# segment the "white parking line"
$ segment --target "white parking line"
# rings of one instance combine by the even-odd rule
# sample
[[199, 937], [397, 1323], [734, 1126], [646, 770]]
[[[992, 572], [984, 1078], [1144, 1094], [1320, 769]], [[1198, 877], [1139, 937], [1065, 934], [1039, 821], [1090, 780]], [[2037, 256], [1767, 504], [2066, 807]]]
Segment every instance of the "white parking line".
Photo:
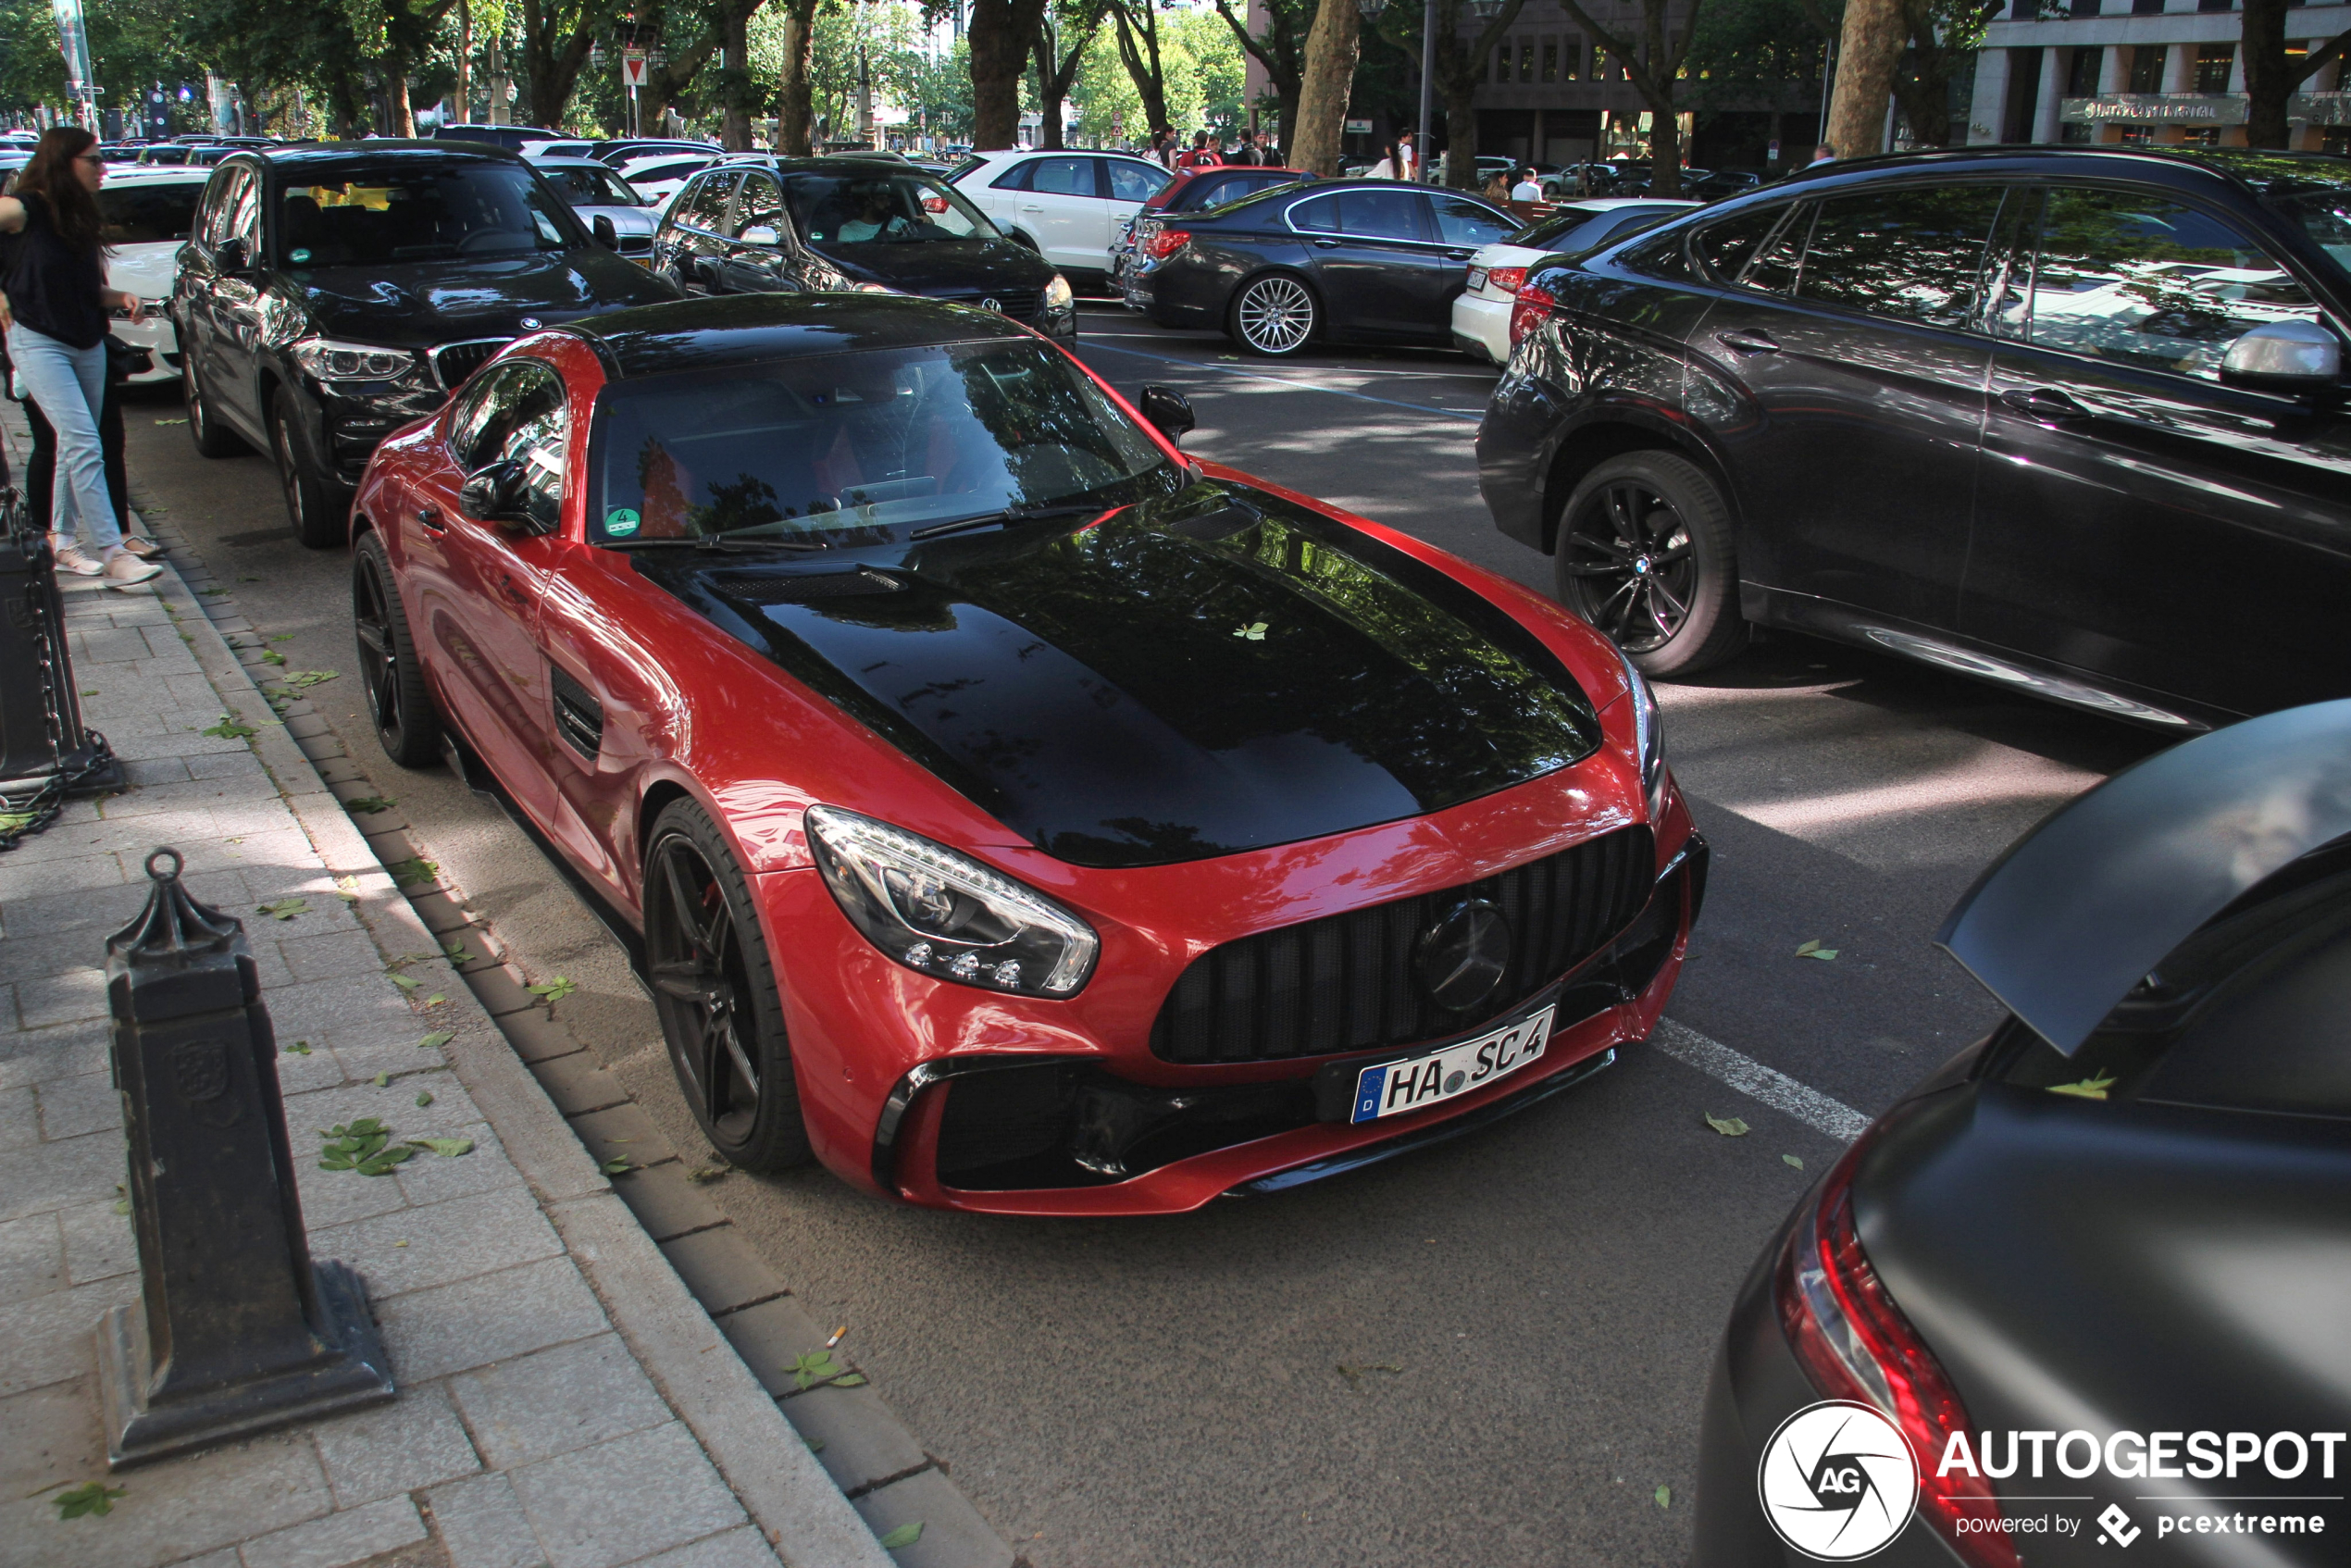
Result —
[[1158, 360], [1163, 362], [1263, 382], [1410, 410], [1417, 414], [1481, 423], [1484, 415], [1378, 397], [1366, 393], [1276, 376], [1266, 375], [1183, 357], [1122, 347], [1095, 339], [1082, 341], [1079, 347]]
[[1649, 1037], [1649, 1044], [1765, 1104], [1844, 1142], [1851, 1142], [1870, 1126], [1872, 1119], [1848, 1106], [1671, 1019], [1661, 1019]]

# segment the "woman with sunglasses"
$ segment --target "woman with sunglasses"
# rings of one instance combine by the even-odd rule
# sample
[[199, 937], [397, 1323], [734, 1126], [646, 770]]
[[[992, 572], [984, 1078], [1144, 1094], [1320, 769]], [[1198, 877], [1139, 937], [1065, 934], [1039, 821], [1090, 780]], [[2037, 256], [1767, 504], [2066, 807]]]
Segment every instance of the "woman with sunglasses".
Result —
[[143, 304], [135, 294], [107, 288], [101, 241], [102, 218], [94, 198], [106, 172], [92, 133], [78, 127], [56, 127], [44, 132], [9, 195], [0, 196], [0, 233], [14, 236], [1, 289], [5, 289], [11, 323], [5, 333], [9, 359], [26, 389], [56, 434], [56, 485], [68, 492], [95, 556], [68, 542], [56, 552], [61, 570], [103, 577], [110, 586], [128, 587], [156, 576], [161, 568], [126, 550], [106, 483], [99, 421], [106, 391], [107, 308], [123, 308], [134, 322], [143, 317]]

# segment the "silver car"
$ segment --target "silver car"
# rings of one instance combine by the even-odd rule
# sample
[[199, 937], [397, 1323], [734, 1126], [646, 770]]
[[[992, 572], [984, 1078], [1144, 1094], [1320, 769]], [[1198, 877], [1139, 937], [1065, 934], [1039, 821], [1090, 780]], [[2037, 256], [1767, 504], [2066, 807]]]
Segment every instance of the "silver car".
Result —
[[535, 157], [529, 160], [593, 231], [599, 218], [609, 218], [620, 255], [648, 266], [659, 215], [653, 204], [616, 170], [595, 159], [585, 157]]

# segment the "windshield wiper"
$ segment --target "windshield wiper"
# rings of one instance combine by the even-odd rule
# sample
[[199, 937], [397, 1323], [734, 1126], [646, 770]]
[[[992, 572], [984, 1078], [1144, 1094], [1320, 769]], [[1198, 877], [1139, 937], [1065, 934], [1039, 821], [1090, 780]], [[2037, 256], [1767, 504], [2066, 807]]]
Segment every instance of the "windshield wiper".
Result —
[[1008, 526], [1014, 523], [1075, 516], [1099, 516], [1116, 507], [1098, 503], [1028, 507], [1014, 506], [998, 511], [930, 525], [914, 530], [908, 535], [909, 541], [920, 541], [989, 527]]
[[779, 539], [733, 540], [719, 536], [688, 538], [662, 538], [606, 541], [606, 547], [623, 550], [664, 548], [708, 551], [734, 554], [759, 554], [770, 550], [803, 552], [823, 550], [830, 547], [820, 541], [788, 541]]

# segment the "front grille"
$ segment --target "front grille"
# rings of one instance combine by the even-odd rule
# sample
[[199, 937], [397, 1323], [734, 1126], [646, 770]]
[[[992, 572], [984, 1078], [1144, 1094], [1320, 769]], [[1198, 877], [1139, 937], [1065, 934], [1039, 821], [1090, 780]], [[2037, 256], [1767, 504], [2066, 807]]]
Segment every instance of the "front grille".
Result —
[[513, 339], [491, 338], [444, 344], [430, 352], [433, 367], [443, 387], [454, 393], [471, 374]]
[[1511, 959], [1501, 984], [1478, 1012], [1493, 1017], [1519, 1004], [1598, 951], [1639, 914], [1649, 896], [1655, 872], [1653, 839], [1647, 826], [1619, 830], [1476, 882], [1246, 937], [1204, 952], [1188, 966], [1163, 1005], [1151, 1036], [1153, 1053], [1174, 1063], [1202, 1064], [1283, 1059], [1397, 1047], [1455, 1033], [1477, 1021], [1439, 1008], [1425, 993], [1416, 975], [1416, 948], [1423, 934], [1461, 898], [1487, 898], [1501, 909], [1512, 935]]
[[1043, 292], [1039, 289], [1006, 288], [941, 296], [952, 302], [979, 308], [984, 299], [996, 299], [1001, 314], [1007, 317], [1024, 323], [1032, 323], [1040, 312]]
[[618, 236], [620, 254], [627, 255], [649, 254], [653, 247], [653, 236], [649, 234], [638, 234], [632, 233]]

